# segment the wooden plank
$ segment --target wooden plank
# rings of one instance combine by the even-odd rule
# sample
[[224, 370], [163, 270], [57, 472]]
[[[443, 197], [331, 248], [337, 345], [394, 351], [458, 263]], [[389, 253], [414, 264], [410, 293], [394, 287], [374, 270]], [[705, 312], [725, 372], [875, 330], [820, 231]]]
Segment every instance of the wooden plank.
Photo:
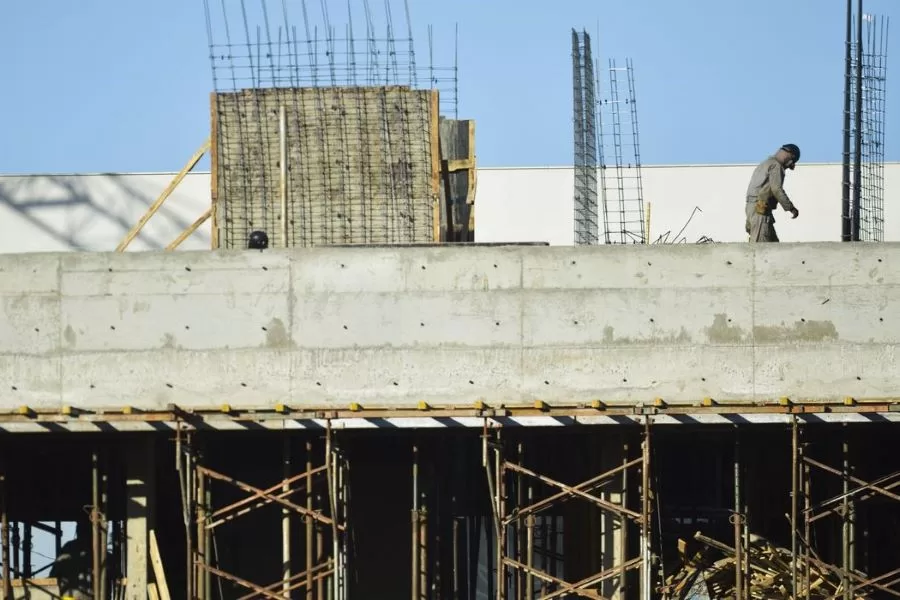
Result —
[[171, 243], [164, 250], [171, 251], [175, 249], [184, 241], [189, 237], [204, 223], [210, 218], [214, 207], [210, 207], [207, 211], [196, 220], [187, 228]]
[[218, 203], [218, 191], [219, 187], [218, 180], [218, 137], [219, 129], [217, 103], [217, 94], [213, 91], [210, 95], [210, 111], [211, 121], [210, 138], [211, 142], [210, 153], [211, 185], [211, 249], [219, 249]]
[[468, 192], [466, 203], [470, 205], [469, 216], [469, 241], [475, 242], [475, 199], [477, 184], [477, 166], [475, 154], [475, 120], [469, 120], [469, 155], [468, 159], [471, 165], [469, 171]]
[[117, 252], [124, 252], [127, 247], [137, 236], [146, 224], [156, 213], [170, 196], [188, 173], [192, 170], [210, 147], [210, 139], [207, 139], [204, 143], [195, 153], [188, 162], [182, 169], [173, 179], [167, 187], [142, 217], [137, 224], [135, 224], [120, 243], [116, 249]]
[[431, 144], [431, 167], [432, 169], [431, 178], [433, 201], [433, 233], [435, 242], [441, 242], [441, 223], [440, 214], [441, 210], [440, 203], [440, 126], [439, 103], [439, 90], [431, 90], [430, 122]]
[[155, 583], [150, 583], [148, 586], [148, 600], [160, 600], [160, 597], [158, 589]]
[[471, 227], [472, 221], [472, 206], [474, 199], [472, 193], [473, 172], [475, 167], [472, 135], [473, 125], [471, 121], [450, 119], [441, 118], [440, 138], [443, 191], [442, 205], [444, 220], [443, 227], [448, 230], [446, 240], [456, 242], [474, 242], [474, 237]]
[[156, 537], [155, 530], [149, 530], [150, 548], [150, 558], [154, 573], [159, 594], [160, 600], [171, 600], [161, 557]]

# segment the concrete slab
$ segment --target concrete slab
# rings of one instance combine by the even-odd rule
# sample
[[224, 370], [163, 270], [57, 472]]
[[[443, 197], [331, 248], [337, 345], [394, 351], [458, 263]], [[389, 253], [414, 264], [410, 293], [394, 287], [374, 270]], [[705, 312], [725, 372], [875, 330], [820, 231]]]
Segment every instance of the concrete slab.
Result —
[[70, 406], [94, 409], [164, 409], [170, 402], [188, 408], [261, 408], [283, 403], [298, 407], [345, 408], [351, 401], [372, 407], [411, 408], [418, 402], [469, 407], [475, 400], [507, 404], [604, 402], [634, 404], [662, 398], [671, 404], [697, 404], [701, 400], [776, 402], [782, 396], [813, 401], [890, 398], [897, 395], [896, 361], [900, 339], [900, 244], [824, 244], [755, 246], [738, 244], [634, 247], [439, 247], [323, 248], [302, 250], [111, 254], [24, 254], [0, 257], [0, 410]]

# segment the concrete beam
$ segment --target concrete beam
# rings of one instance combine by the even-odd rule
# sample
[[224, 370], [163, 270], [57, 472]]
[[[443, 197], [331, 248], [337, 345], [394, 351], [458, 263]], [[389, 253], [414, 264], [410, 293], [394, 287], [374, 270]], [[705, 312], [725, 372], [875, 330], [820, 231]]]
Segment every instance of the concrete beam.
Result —
[[476, 399], [494, 403], [575, 403], [597, 399], [609, 403], [697, 403], [705, 397], [728, 401], [873, 399], [896, 395], [895, 363], [900, 334], [900, 244], [836, 244], [770, 245], [725, 244], [630, 247], [530, 247], [324, 248], [294, 251], [0, 255], [0, 409], [63, 407], [164, 409], [170, 402], [185, 408], [304, 406], [346, 408], [352, 401], [373, 407], [414, 407], [421, 399], [433, 404], [471, 406]]

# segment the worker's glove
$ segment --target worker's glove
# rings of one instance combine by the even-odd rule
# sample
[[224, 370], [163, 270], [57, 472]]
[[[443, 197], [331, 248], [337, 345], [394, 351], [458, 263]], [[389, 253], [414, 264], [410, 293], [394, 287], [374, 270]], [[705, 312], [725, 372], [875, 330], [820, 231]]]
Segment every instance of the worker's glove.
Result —
[[794, 219], [796, 219], [799, 215], [799, 211], [797, 208], [794, 208], [790, 211], [792, 215], [793, 220]]

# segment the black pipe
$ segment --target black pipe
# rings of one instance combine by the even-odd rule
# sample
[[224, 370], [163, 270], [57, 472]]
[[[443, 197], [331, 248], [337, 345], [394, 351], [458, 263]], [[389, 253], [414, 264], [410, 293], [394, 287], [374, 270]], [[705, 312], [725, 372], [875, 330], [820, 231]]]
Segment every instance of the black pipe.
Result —
[[858, 0], [856, 59], [857, 64], [855, 85], [856, 85], [855, 126], [856, 131], [855, 144], [852, 225], [852, 241], [860, 241], [860, 215], [861, 193], [861, 163], [862, 141], [862, 126], [863, 88], [862, 84], [863, 70], [863, 0]]
[[851, 104], [850, 100], [851, 82], [851, 46], [852, 24], [852, 0], [847, 0], [846, 21], [845, 64], [844, 109], [843, 136], [842, 179], [842, 211], [841, 215], [842, 229], [842, 241], [846, 242], [851, 240], [850, 215], [850, 118]]

